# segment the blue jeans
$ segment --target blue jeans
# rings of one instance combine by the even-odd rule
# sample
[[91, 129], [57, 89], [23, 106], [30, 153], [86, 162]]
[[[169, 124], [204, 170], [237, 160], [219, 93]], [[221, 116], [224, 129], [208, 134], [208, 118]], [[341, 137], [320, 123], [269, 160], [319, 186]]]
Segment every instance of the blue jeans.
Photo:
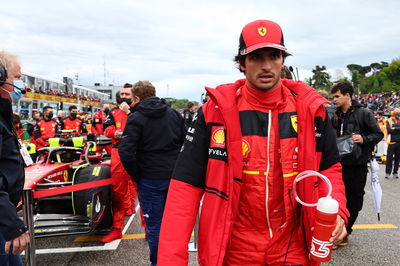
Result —
[[146, 230], [148, 243], [150, 251], [150, 257], [151, 265], [157, 265], [157, 257], [159, 237], [162, 218], [165, 204], [170, 181], [170, 179], [165, 179], [157, 180], [145, 179], [143, 178], [139, 180], [138, 187], [139, 199], [145, 221], [146, 225]]
[[0, 232], [0, 265], [3, 266], [23, 266], [22, 261], [20, 254], [15, 254], [15, 255], [10, 252], [12, 254], [6, 254], [4, 250], [5, 242], [6, 242], [2, 234]]

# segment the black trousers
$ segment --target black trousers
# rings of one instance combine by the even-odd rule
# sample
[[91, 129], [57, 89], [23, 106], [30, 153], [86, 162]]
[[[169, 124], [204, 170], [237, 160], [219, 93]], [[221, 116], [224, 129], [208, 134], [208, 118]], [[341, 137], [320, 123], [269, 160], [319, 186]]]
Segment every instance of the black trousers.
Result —
[[343, 166], [343, 179], [345, 187], [347, 202], [346, 206], [350, 213], [348, 221], [347, 231], [350, 235], [352, 231], [352, 226], [353, 226], [358, 216], [359, 211], [362, 209], [363, 203], [363, 198], [365, 193], [364, 188], [365, 188], [368, 170], [367, 163], [361, 165], [357, 165]]
[[[400, 159], [400, 141], [399, 143], [391, 144], [388, 145], [387, 151], [387, 155], [386, 168], [385, 173], [388, 175], [392, 174], [397, 174], [398, 172], [399, 165]], [[393, 157], [394, 159], [394, 167], [393, 164]], [[392, 171], [393, 168], [393, 173]]]

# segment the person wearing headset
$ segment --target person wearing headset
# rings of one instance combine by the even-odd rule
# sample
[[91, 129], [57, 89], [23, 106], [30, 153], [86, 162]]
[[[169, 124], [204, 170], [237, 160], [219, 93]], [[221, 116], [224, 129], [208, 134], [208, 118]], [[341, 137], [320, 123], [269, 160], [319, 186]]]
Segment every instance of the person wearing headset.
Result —
[[21, 197], [23, 189], [25, 176], [24, 173], [24, 163], [20, 151], [17, 135], [13, 126], [12, 118], [13, 114], [12, 109], [12, 102], [17, 102], [22, 97], [24, 84], [21, 80], [21, 69], [18, 57], [7, 52], [1, 51], [0, 54], [0, 150], [0, 246], [0, 265], [23, 265], [19, 254], [23, 251], [30, 240], [26, 227], [17, 214], [16, 206]]

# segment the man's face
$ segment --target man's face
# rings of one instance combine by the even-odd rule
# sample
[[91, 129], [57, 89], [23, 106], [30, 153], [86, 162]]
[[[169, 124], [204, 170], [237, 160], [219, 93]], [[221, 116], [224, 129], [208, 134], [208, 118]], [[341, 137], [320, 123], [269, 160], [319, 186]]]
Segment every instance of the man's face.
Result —
[[340, 90], [339, 90], [332, 94], [333, 98], [333, 100], [336, 106], [340, 108], [342, 107], [349, 102], [350, 96], [347, 92], [345, 95], [342, 94]]
[[78, 114], [78, 110], [76, 109], [71, 109], [70, 114], [72, 115], [70, 116], [74, 116], [71, 114]]
[[48, 108], [44, 113], [44, 115], [47, 119], [51, 119], [53, 116], [53, 109], [52, 108]]
[[246, 77], [248, 85], [252, 88], [262, 92], [266, 92], [274, 89], [280, 85], [280, 80], [281, 72], [283, 65], [283, 59], [281, 51], [277, 49], [271, 48], [264, 48], [253, 51], [245, 57], [245, 64], [240, 66]]
[[[12, 83], [16, 80], [20, 80], [22, 75], [21, 72], [21, 67], [19, 62], [17, 61], [15, 61], [13, 65], [13, 68], [7, 74], [7, 78], [6, 82], [9, 83], [14, 84]], [[12, 92], [14, 89], [14, 87], [8, 84], [3, 84], [2, 87], [3, 88], [9, 92]], [[2, 95], [11, 101], [11, 99], [9, 93], [4, 93], [2, 92], [4, 91], [0, 90], [1, 95]]]
[[133, 95], [131, 89], [132, 88], [121, 88], [120, 91], [120, 97], [123, 98], [127, 98], [133, 100]]

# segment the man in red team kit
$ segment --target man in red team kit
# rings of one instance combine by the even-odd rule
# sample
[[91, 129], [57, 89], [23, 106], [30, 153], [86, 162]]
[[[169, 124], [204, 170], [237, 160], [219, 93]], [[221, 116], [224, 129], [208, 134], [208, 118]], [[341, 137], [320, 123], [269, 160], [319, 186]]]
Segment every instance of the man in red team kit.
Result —
[[56, 122], [52, 119], [53, 117], [53, 108], [50, 106], [45, 106], [43, 109], [43, 119], [41, 120], [35, 125], [33, 135], [36, 144], [38, 149], [45, 147], [49, 145], [48, 140], [49, 138], [53, 138], [55, 136], [57, 129], [57, 122]]
[[99, 135], [103, 135], [104, 133], [104, 129], [103, 125], [108, 114], [110, 110], [109, 108], [109, 104], [103, 104], [103, 105], [100, 111], [93, 116], [92, 128], [91, 129], [93, 134]]
[[106, 137], [112, 138], [111, 165], [111, 174], [112, 178], [123, 178], [123, 180], [113, 185], [113, 197], [112, 201], [113, 211], [113, 229], [109, 234], [101, 239], [101, 242], [107, 243], [122, 237], [122, 229], [124, 225], [124, 218], [125, 214], [131, 214], [135, 207], [136, 187], [129, 174], [127, 173], [122, 165], [118, 152], [118, 146], [121, 140], [122, 133], [123, 133], [130, 110], [133, 98], [132, 90], [132, 85], [128, 83], [120, 89], [119, 96], [119, 106], [110, 111], [104, 123], [104, 133]]
[[61, 128], [64, 130], [74, 130], [78, 131], [75, 133], [80, 134], [87, 133], [84, 123], [81, 119], [77, 117], [78, 113], [77, 107], [74, 105], [73, 105], [69, 107], [69, 113], [70, 113], [69, 117], [66, 118], [62, 120]]
[[[319, 171], [332, 182], [332, 197], [338, 200], [340, 206], [336, 226], [329, 241], [337, 244], [346, 234], [345, 224], [348, 214], [335, 135], [324, 106], [327, 101], [304, 82], [281, 79], [281, 74], [287, 54], [280, 25], [267, 20], [257, 20], [246, 25], [241, 32], [238, 55], [234, 57], [239, 69], [245, 75], [245, 79], [213, 88], [206, 88], [211, 99], [201, 107], [193, 120], [175, 167], [169, 189], [161, 228], [157, 266], [172, 265], [188, 265], [187, 247], [201, 200], [203, 197], [198, 236], [198, 258], [200, 265], [319, 265], [314, 261], [310, 261], [311, 237], [315, 219], [315, 208], [302, 207], [294, 197], [292, 189], [294, 179], [298, 173], [307, 170]], [[303, 201], [314, 203], [328, 191], [316, 176], [299, 182], [297, 192]]]
[[[110, 110], [109, 108], [109, 104], [103, 104], [101, 110], [93, 116], [93, 120], [91, 130], [92, 133], [96, 135], [104, 135], [104, 123], [108, 114]], [[111, 149], [112, 149], [111, 145], [108, 145], [104, 147], [104, 148], [107, 154], [111, 154]], [[103, 147], [99, 146], [98, 145], [98, 150], [102, 151]]]

